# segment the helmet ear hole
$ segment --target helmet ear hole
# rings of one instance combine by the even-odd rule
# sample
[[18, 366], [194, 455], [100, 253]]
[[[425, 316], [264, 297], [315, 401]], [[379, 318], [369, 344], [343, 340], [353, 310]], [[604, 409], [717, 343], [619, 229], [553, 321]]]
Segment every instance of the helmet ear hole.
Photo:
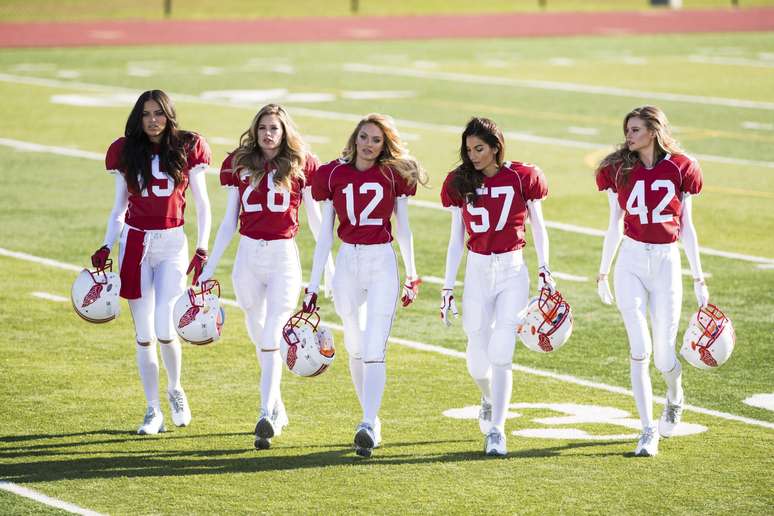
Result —
[[291, 316], [283, 328], [283, 338], [280, 344], [280, 350], [284, 363], [292, 373], [304, 377], [318, 376], [327, 370], [335, 358], [335, 346], [332, 332], [326, 327], [320, 324], [320, 318], [317, 312], [308, 313], [300, 311]]
[[542, 289], [538, 296], [531, 299], [523, 312], [524, 322], [519, 326], [518, 335], [523, 344], [530, 350], [542, 353], [547, 353], [555, 351], [565, 345], [571, 336], [574, 322], [570, 305], [557, 290], [551, 291], [547, 289]]
[[173, 321], [178, 335], [187, 342], [196, 345], [206, 345], [217, 341], [221, 336], [226, 314], [220, 304], [220, 287], [217, 280], [208, 280], [198, 288], [191, 287], [178, 298], [173, 309]]
[[120, 301], [119, 294], [121, 286], [120, 276], [112, 271], [112, 260], [108, 259], [104, 267], [92, 270], [84, 269], [77, 276], [71, 287], [71, 302], [76, 313], [83, 319], [92, 323], [105, 323], [113, 320], [120, 315]]
[[691, 318], [685, 332], [680, 353], [686, 361], [695, 367], [703, 370], [714, 369], [724, 364], [730, 357], [735, 346], [735, 332], [731, 321], [716, 305], [708, 304], [697, 311]]

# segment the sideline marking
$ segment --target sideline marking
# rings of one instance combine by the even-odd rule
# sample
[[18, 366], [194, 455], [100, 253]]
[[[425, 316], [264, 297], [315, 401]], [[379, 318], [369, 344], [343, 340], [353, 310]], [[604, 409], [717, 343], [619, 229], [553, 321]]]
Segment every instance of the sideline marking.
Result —
[[0, 480], [0, 489], [44, 504], [53, 507], [75, 514], [90, 516], [102, 516], [102, 514], [53, 497], [48, 496], [38, 491], [10, 482]]
[[[516, 364], [512, 364], [512, 369], [520, 372], [604, 391], [633, 397], [632, 391], [622, 387], [587, 380], [570, 375], [537, 369]], [[683, 409], [715, 417], [770, 429], [774, 429], [774, 423], [767, 422], [733, 414], [686, 404]], [[430, 352], [457, 358], [465, 359], [465, 353], [440, 346], [390, 336], [388, 341], [416, 350]], [[17, 252], [9, 251], [0, 247], [0, 255], [3, 255], [68, 270], [80, 270], [80, 268], [70, 264]], [[238, 306], [235, 300], [221, 297], [221, 302], [228, 306]], [[339, 331], [344, 331], [343, 325], [325, 321], [326, 325]], [[654, 396], [653, 400], [663, 405], [666, 401], [664, 397]]]
[[[104, 156], [98, 153], [63, 147], [51, 146], [0, 137], [0, 144], [23, 151], [50, 153], [99, 161], [103, 160]], [[718, 250], [700, 246], [699, 250], [703, 254], [774, 266], [774, 259]], [[606, 231], [559, 222], [546, 220], [545, 225], [550, 228], [575, 233], [600, 237], [604, 237]], [[409, 199], [409, 205], [443, 211], [449, 211], [438, 202], [413, 199]], [[210, 174], [219, 174], [218, 170], [211, 166], [206, 172]]]
[[774, 111], [774, 103], [741, 99], [637, 90], [577, 83], [539, 80], [518, 79], [496, 76], [475, 75], [466, 73], [446, 72], [400, 68], [389, 68], [360, 63], [345, 63], [342, 67], [344, 71], [364, 73], [378, 75], [385, 75], [448, 81], [458, 83], [468, 83], [490, 85], [511, 86], [544, 90], [562, 91], [642, 99], [655, 99], [689, 103], [765, 110]]
[[[78, 89], [109, 93], [130, 92], [136, 95], [140, 91], [135, 89], [71, 81], [22, 76], [0, 73], [0, 81], [46, 87], [69, 89]], [[537, 136], [525, 133], [511, 132], [506, 132], [505, 136], [510, 139], [531, 143], [549, 145], [556, 145], [565, 147], [596, 150], [601, 149], [612, 149], [611, 145], [558, 138]], [[301, 116], [331, 120], [358, 122], [363, 115], [329, 111], [292, 106], [293, 112]], [[767, 168], [774, 168], [774, 162], [762, 161], [702, 154], [691, 154], [699, 160], [727, 164], [757, 166]], [[254, 110], [253, 105], [239, 104], [223, 101], [204, 99], [198, 96], [173, 92], [169, 94], [180, 102], [188, 102], [205, 105]], [[463, 128], [451, 125], [429, 123], [400, 119], [395, 119], [396, 123], [401, 126], [420, 128], [432, 131], [440, 131], [452, 134], [459, 135]]]

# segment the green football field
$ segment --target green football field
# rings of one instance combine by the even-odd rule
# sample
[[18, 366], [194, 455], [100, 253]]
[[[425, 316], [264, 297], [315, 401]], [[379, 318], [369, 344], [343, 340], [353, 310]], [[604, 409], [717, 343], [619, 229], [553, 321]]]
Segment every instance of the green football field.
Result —
[[[774, 503], [774, 371], [771, 358], [774, 346], [774, 34], [751, 33], [680, 36], [346, 43], [16, 50], [0, 51], [0, 259], [0, 379], [0, 479], [101, 514], [322, 513], [440, 513], [771, 514]], [[259, 369], [238, 308], [227, 304], [223, 338], [213, 347], [185, 347], [183, 380], [193, 412], [192, 426], [149, 438], [133, 435], [144, 414], [144, 400], [135, 366], [133, 328], [126, 303], [118, 320], [102, 326], [82, 322], [69, 307], [69, 285], [101, 242], [113, 197], [113, 179], [104, 172], [103, 151], [120, 134], [136, 95], [149, 88], [163, 88], [175, 99], [181, 126], [202, 133], [211, 144], [216, 169], [261, 106], [270, 101], [284, 103], [321, 160], [335, 159], [360, 115], [376, 111], [390, 114], [431, 177], [430, 188], [420, 189], [411, 210], [418, 268], [425, 280], [417, 303], [397, 312], [388, 359], [388, 381], [382, 411], [384, 445], [367, 461], [356, 459], [350, 442], [360, 414], [350, 382], [342, 335], [337, 330], [338, 356], [330, 372], [312, 380], [284, 375], [282, 389], [291, 424], [267, 452], [253, 449], [252, 431], [257, 417]], [[640, 423], [629, 390], [629, 361], [625, 330], [616, 309], [599, 303], [595, 284], [608, 201], [595, 189], [593, 166], [621, 137], [621, 119], [632, 108], [649, 102], [665, 109], [684, 148], [701, 162], [706, 186], [693, 208], [711, 299], [733, 319], [738, 345], [729, 362], [714, 373], [683, 367], [688, 404], [681, 435], [662, 441], [660, 455], [646, 460], [631, 457]], [[509, 458], [495, 461], [484, 456], [476, 418], [477, 390], [466, 374], [461, 320], [445, 330], [437, 314], [449, 219], [437, 202], [443, 177], [457, 162], [460, 131], [471, 115], [491, 116], [506, 131], [508, 159], [538, 163], [548, 177], [550, 194], [544, 205], [551, 242], [551, 265], [576, 317], [570, 344], [551, 356], [516, 347], [512, 414], [507, 423]], [[53, 513], [59, 510], [0, 489], [0, 513]], [[227, 199], [214, 173], [207, 178], [213, 209], [213, 240]], [[217, 269], [226, 300], [234, 300], [230, 276], [237, 238]], [[298, 237], [305, 274], [310, 270], [313, 242], [305, 224]], [[687, 275], [680, 338], [696, 303]], [[338, 324], [330, 299], [322, 302], [323, 319]], [[664, 396], [663, 381], [652, 367], [654, 394]], [[189, 207], [187, 234], [195, 236], [195, 216]], [[534, 253], [529, 246], [525, 256], [534, 271]]]

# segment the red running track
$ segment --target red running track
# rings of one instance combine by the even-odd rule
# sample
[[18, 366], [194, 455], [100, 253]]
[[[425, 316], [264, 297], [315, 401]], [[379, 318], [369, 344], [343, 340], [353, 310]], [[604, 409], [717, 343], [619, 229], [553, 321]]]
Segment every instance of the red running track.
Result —
[[559, 36], [758, 31], [774, 30], [774, 8], [749, 8], [751, 9], [687, 10], [656, 9], [636, 12], [556, 13], [372, 17], [300, 18], [241, 20], [183, 21], [108, 21], [53, 23], [0, 23], [0, 47], [50, 47], [187, 44], [272, 43], [288, 42], [462, 38], [497, 38]]

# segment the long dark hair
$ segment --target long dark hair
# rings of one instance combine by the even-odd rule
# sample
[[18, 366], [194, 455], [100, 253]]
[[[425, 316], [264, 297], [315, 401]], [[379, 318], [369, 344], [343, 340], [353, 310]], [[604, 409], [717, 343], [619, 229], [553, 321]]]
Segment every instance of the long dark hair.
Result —
[[125, 143], [122, 150], [121, 161], [128, 190], [136, 195], [150, 183], [152, 175], [151, 168], [151, 156], [156, 153], [153, 148], [153, 144], [143, 130], [143, 114], [145, 101], [156, 100], [166, 117], [166, 126], [161, 138], [159, 154], [160, 168], [174, 180], [176, 187], [183, 179], [182, 171], [187, 167], [186, 147], [194, 138], [193, 133], [179, 130], [173, 103], [167, 94], [161, 90], [149, 90], [140, 95], [128, 117], [125, 128]]
[[[654, 164], [668, 154], [682, 154], [683, 152], [678, 143], [672, 136], [669, 122], [664, 112], [658, 107], [645, 105], [632, 110], [624, 117], [623, 124], [624, 139], [626, 137], [627, 125], [631, 118], [640, 118], [644, 122], [647, 129], [654, 132], [654, 153], [653, 160]], [[610, 166], [617, 168], [615, 178], [617, 186], [621, 187], [627, 184], [629, 173], [640, 160], [639, 154], [629, 150], [625, 141], [603, 159], [597, 169], [597, 174], [601, 174], [603, 169]]]
[[504, 161], [505, 145], [503, 134], [495, 122], [488, 118], [472, 117], [466, 126], [461, 138], [460, 157], [461, 164], [454, 170], [451, 185], [466, 203], [474, 204], [477, 198], [476, 189], [482, 186], [485, 175], [480, 171], [476, 170], [467, 153], [467, 137], [472, 136], [477, 137], [496, 150], [495, 156], [498, 167], [501, 167]]

